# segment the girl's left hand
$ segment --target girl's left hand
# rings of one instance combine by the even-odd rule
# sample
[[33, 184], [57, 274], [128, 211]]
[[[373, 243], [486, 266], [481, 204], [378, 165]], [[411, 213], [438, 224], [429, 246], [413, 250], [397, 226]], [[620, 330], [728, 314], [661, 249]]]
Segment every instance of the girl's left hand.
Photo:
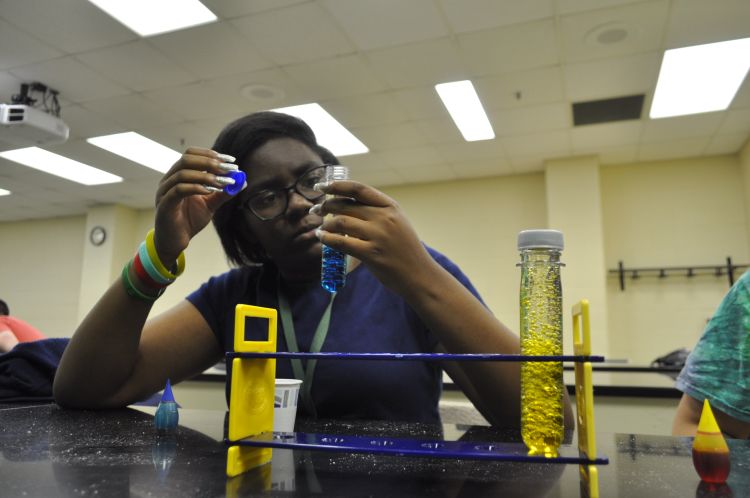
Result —
[[385, 286], [402, 295], [409, 292], [414, 282], [414, 278], [422, 269], [436, 264], [423, 245], [397, 202], [377, 189], [355, 181], [334, 181], [319, 188], [327, 194], [337, 196], [326, 200], [321, 204], [313, 208], [321, 215], [326, 216], [318, 235], [321, 242], [335, 249], [340, 250], [362, 261]]

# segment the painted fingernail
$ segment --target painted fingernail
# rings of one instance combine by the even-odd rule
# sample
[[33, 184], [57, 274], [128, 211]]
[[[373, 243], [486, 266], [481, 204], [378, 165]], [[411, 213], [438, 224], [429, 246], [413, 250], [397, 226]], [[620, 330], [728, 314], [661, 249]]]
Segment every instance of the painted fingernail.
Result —
[[315, 236], [320, 240], [322, 236], [323, 232], [324, 231], [320, 228], [317, 228], [314, 233], [315, 233]]
[[330, 186], [330, 182], [319, 182], [321, 183], [316, 183], [313, 187], [314, 190], [324, 192]]
[[221, 192], [222, 190], [221, 188], [217, 188], [209, 185], [203, 185], [203, 187], [207, 190], [211, 192]]
[[220, 162], [219, 167], [220, 168], [227, 171], [235, 171], [239, 169], [237, 165], [230, 163], [221, 163]]
[[236, 183], [234, 178], [229, 177], [225, 176], [217, 176], [216, 178], [216, 182], [222, 185], [233, 185]]
[[231, 156], [231, 155], [219, 153], [217, 151], [217, 157], [224, 162], [233, 163], [236, 161], [235, 157]]
[[309, 214], [319, 215], [321, 211], [322, 208], [321, 204], [314, 204], [309, 210]]

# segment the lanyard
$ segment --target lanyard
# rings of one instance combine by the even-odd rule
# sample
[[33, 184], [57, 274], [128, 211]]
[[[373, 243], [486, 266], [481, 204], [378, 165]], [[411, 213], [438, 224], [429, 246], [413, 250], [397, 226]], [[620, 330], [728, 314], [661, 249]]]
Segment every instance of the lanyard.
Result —
[[[311, 397], [312, 383], [317, 360], [313, 359], [307, 360], [304, 368], [300, 359], [290, 359], [295, 378], [303, 381], [301, 393], [301, 403], [313, 417], [317, 417], [316, 410]], [[281, 291], [280, 280], [277, 284], [277, 296], [284, 335], [289, 351], [294, 353], [299, 352], [291, 309], [288, 301]], [[328, 332], [332, 307], [336, 294], [333, 293], [315, 331], [309, 352], [316, 353], [320, 351]]]

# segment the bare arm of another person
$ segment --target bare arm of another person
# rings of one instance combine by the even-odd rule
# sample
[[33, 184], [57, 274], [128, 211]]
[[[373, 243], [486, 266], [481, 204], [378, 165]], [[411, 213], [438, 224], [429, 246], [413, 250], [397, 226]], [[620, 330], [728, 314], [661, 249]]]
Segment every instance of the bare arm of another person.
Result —
[[[321, 208], [322, 214], [332, 213], [337, 215], [325, 221], [322, 227], [321, 242], [343, 251], [361, 260], [383, 284], [403, 297], [439, 339], [442, 351], [465, 354], [494, 353], [520, 354], [519, 337], [502, 324], [476, 297], [430, 256], [396, 202], [378, 190], [354, 181], [338, 181], [324, 189], [326, 193], [347, 197], [326, 200]], [[513, 362], [456, 362], [443, 364], [444, 368], [489, 422], [498, 426], [518, 427], [520, 423], [520, 364]], [[573, 423], [572, 409], [565, 393], [565, 412], [566, 426]]]
[[[676, 436], [695, 436], [700, 419], [704, 403], [684, 393], [677, 408], [673, 423], [672, 434]], [[750, 438], [750, 423], [739, 420], [723, 412], [712, 406], [712, 411], [719, 426], [722, 432], [728, 436], [733, 438], [746, 439]]]
[[[196, 374], [220, 359], [221, 350], [212, 332], [198, 311], [186, 300], [165, 313], [146, 323], [153, 303], [129, 296], [119, 278], [101, 298], [76, 330], [62, 357], [54, 382], [53, 392], [57, 402], [66, 407], [95, 408], [123, 406], [149, 395], [164, 387], [167, 378], [177, 382]], [[216, 209], [230, 197], [226, 194], [206, 189], [205, 184], [222, 188], [215, 176], [226, 173], [216, 153], [207, 149], [189, 148], [161, 181], [156, 193], [155, 248], [161, 262], [174, 262], [195, 235], [207, 225]], [[131, 281], [145, 294], [154, 293], [140, 282], [135, 271], [131, 269]]]

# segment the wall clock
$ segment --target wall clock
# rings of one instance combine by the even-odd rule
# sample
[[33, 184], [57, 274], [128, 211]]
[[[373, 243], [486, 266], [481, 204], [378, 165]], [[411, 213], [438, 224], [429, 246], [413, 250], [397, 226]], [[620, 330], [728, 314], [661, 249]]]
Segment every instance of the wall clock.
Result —
[[91, 229], [89, 236], [90, 241], [93, 245], [98, 246], [102, 245], [106, 239], [106, 231], [104, 227], [100, 226], [96, 226]]

